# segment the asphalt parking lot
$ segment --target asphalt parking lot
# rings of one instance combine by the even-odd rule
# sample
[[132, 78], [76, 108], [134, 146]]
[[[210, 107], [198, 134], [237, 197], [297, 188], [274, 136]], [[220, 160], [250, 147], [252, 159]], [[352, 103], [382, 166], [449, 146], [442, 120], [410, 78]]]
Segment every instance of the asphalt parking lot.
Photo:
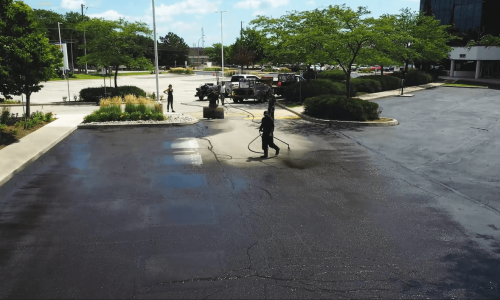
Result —
[[[290, 144], [290, 151], [284, 144], [280, 156], [263, 161], [247, 149], [249, 142], [257, 136], [257, 125], [245, 114], [237, 114], [237, 108], [263, 110], [262, 105], [250, 103], [227, 107], [233, 114], [224, 120], [203, 121], [192, 127], [78, 130], [0, 188], [0, 298], [369, 298], [498, 298], [500, 294], [500, 230], [498, 182], [498, 91], [437, 88], [416, 93], [415, 98], [390, 98], [377, 100], [384, 108], [383, 116], [398, 118], [400, 126], [381, 128], [332, 127], [291, 119], [276, 119], [276, 136]], [[249, 146], [256, 151], [260, 149], [258, 141]]]

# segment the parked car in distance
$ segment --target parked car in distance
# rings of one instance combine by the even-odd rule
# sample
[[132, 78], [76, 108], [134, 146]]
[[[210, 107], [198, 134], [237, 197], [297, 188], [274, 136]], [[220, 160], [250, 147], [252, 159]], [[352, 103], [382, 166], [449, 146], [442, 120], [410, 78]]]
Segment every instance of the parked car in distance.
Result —
[[377, 66], [372, 66], [371, 69], [373, 71], [377, 70], [381, 70], [381, 66], [375, 65]]
[[386, 66], [388, 67], [383, 67], [383, 70], [386, 71], [394, 71], [394, 66]]

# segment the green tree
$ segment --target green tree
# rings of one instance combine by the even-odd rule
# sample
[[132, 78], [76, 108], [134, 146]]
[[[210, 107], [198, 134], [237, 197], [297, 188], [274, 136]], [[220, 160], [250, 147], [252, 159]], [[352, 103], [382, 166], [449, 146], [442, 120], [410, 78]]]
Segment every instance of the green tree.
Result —
[[392, 44], [390, 56], [395, 60], [402, 62], [405, 66], [405, 72], [408, 72], [408, 65], [416, 61], [420, 61], [437, 62], [447, 57], [451, 50], [448, 44], [454, 37], [447, 32], [448, 25], [441, 25], [439, 20], [437, 20], [433, 17], [426, 16], [422, 13], [414, 12], [408, 9], [402, 9], [400, 14], [392, 16], [382, 16], [392, 22], [394, 30], [391, 33], [390, 40]]
[[43, 87], [40, 82], [49, 80], [53, 76], [55, 68], [61, 67], [63, 54], [57, 48], [57, 46], [49, 44], [49, 40], [41, 33], [37, 29], [33, 12], [30, 7], [22, 2], [14, 2], [11, 0], [0, 0], [0, 6], [2, 9], [0, 12], [0, 45], [4, 45], [0, 49], [0, 91], [6, 98], [10, 98], [10, 95], [18, 95], [25, 94], [27, 106], [26, 115], [30, 116], [30, 98], [32, 93], [37, 92]]
[[384, 17], [374, 20], [374, 28], [373, 26], [374, 33], [372, 43], [369, 48], [371, 49], [368, 55], [359, 60], [361, 64], [374, 65], [379, 65], [381, 68], [381, 75], [385, 74], [382, 67], [387, 66], [400, 64], [402, 62], [398, 62], [397, 58], [393, 57], [394, 49], [394, 45], [391, 40], [392, 35], [394, 30], [393, 24], [393, 20], [389, 17]]
[[347, 76], [346, 85], [346, 93], [350, 95], [351, 68], [359, 58], [368, 55], [369, 48], [374, 38], [374, 19], [365, 17], [370, 13], [365, 7], [360, 7], [355, 11], [343, 5], [329, 6], [325, 9], [290, 13], [278, 19], [273, 19], [265, 17], [260, 17], [251, 23], [261, 28], [266, 36], [269, 43], [267, 50], [274, 59], [279, 61], [288, 60], [294, 58], [308, 64], [327, 63], [339, 65]]
[[265, 46], [265, 40], [263, 34], [259, 31], [251, 28], [247, 28], [242, 30], [241, 38], [238, 38], [235, 44], [235, 49], [241, 46], [252, 53], [254, 57], [252, 61], [253, 64], [260, 63], [266, 59]]
[[160, 37], [161, 43], [158, 44], [159, 56], [159, 65], [174, 66], [175, 64], [179, 65], [183, 65], [187, 58], [189, 51], [189, 46], [185, 43], [184, 39], [174, 33], [170, 32], [164, 37]]
[[[220, 65], [222, 64], [222, 52], [221, 43], [215, 43], [210, 47], [206, 47], [204, 50], [205, 55], [209, 57], [210, 61], [215, 62]], [[224, 63], [227, 64], [231, 63], [231, 59], [233, 55], [233, 51], [234, 45], [229, 45], [231, 46], [224, 46]]]
[[232, 58], [232, 62], [241, 66], [242, 71], [245, 64], [247, 67], [254, 62], [255, 57], [254, 52], [249, 50], [244, 46], [239, 46], [237, 49], [235, 45], [235, 49]]
[[500, 37], [496, 37], [491, 35], [485, 35], [477, 42], [473, 40], [468, 43], [467, 46], [469, 49], [474, 46], [494, 47], [500, 47]]
[[101, 19], [92, 19], [88, 21], [79, 23], [75, 28], [82, 33], [84, 29], [94, 36], [91, 40], [87, 39], [87, 44], [88, 54], [78, 59], [80, 64], [89, 63], [98, 66], [110, 66], [114, 67], [116, 71], [114, 80], [116, 89], [117, 84], [118, 66], [123, 65], [128, 67], [132, 66], [136, 68], [148, 69], [152, 69], [152, 62], [144, 58], [144, 50], [138, 42], [137, 36], [143, 34], [150, 35], [151, 31], [145, 23], [137, 22], [131, 23], [121, 19], [118, 21], [112, 21]]
[[50, 10], [38, 9], [34, 9], [33, 12], [34, 21], [35, 21], [38, 32], [44, 34], [49, 40], [49, 42], [59, 42], [59, 34], [57, 29], [58, 27], [58, 22], [65, 23], [64, 16], [55, 12]]
[[250, 22], [250, 25], [253, 26], [253, 30], [260, 32], [261, 40], [264, 50], [266, 62], [271, 62], [275, 64], [280, 64], [291, 63], [296, 64], [305, 63], [309, 65], [313, 63], [309, 54], [303, 42], [304, 38], [301, 25], [303, 21], [297, 13], [290, 13], [279, 18], [260, 16]]

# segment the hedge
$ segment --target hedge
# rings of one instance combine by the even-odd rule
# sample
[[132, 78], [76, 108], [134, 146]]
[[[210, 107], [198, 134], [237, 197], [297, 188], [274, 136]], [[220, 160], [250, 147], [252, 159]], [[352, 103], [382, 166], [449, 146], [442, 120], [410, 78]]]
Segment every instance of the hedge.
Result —
[[382, 90], [383, 91], [399, 89], [401, 86], [401, 79], [397, 77], [386, 75], [370, 75], [366, 76], [358, 77], [360, 79], [366, 79], [375, 80], [379, 82], [380, 82]]
[[[287, 101], [292, 101], [296, 102], [300, 100], [300, 95], [302, 95], [302, 99], [306, 99], [312, 97], [323, 95], [346, 95], [346, 83], [336, 82], [326, 79], [316, 79], [309, 82], [310, 83], [304, 82], [300, 83], [298, 82], [292, 84], [284, 88], [284, 95]], [[351, 83], [351, 96], [356, 96], [356, 91], [355, 86]]]
[[380, 82], [375, 80], [370, 79], [366, 79], [364, 77], [360, 78], [356, 78], [351, 80], [352, 84], [354, 85], [357, 92], [374, 93], [383, 91], [382, 90], [382, 86]]
[[[122, 86], [117, 88], [111, 87], [106, 87], [106, 94], [108, 92], [110, 97], [130, 95], [134, 95], [137, 97], [146, 97], [146, 92], [143, 90], [135, 86]], [[105, 87], [99, 87], [97, 88], [85, 88], [80, 91], [80, 98], [84, 101], [90, 101], [92, 102], [97, 100], [104, 96], [105, 92]]]
[[307, 99], [304, 103], [304, 113], [310, 116], [322, 119], [338, 120], [359, 121], [375, 120], [379, 118], [380, 111], [377, 103], [363, 100], [356, 98], [348, 98], [345, 96], [322, 95], [320, 96], [314, 97]]
[[203, 70], [205, 71], [222, 71], [222, 68], [220, 67], [208, 67]]
[[[432, 82], [432, 76], [428, 73], [424, 71], [416, 70], [409, 70], [408, 74], [406, 76], [405, 82], [405, 86], [413, 86], [426, 84]], [[401, 79], [402, 77], [403, 79], [403, 73], [399, 72], [394, 72], [391, 76], [397, 77]]]
[[318, 79], [327, 79], [335, 81], [342, 81], [347, 79], [347, 77], [343, 71], [341, 70], [329, 70], [321, 72], [317, 75]]

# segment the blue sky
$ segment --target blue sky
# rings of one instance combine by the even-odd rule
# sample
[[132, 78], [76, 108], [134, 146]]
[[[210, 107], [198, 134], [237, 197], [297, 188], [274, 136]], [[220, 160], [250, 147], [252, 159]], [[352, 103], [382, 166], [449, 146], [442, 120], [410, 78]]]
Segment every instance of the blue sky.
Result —
[[[222, 10], [227, 12], [223, 14], [224, 40], [225, 45], [233, 43], [239, 34], [242, 20], [244, 28], [256, 15], [262, 15], [278, 17], [291, 10], [309, 10], [326, 6], [346, 3], [349, 7], [367, 6], [374, 17], [386, 13], [395, 14], [402, 8], [408, 7], [414, 10], [419, 10], [419, 0], [308, 0], [302, 1], [292, 0], [161, 0], [155, 0], [157, 35], [164, 35], [171, 31], [184, 38], [188, 45], [198, 44], [201, 37], [201, 28], [204, 27], [206, 47], [221, 40], [220, 14], [214, 12]], [[152, 2], [148, 0], [48, 0], [42, 1], [26, 0], [25, 2], [33, 8], [48, 9], [61, 13], [72, 11], [81, 12], [81, 4], [85, 4], [87, 8], [86, 14], [93, 17], [101, 17], [107, 19], [116, 19], [123, 17], [130, 21], [144, 21], [152, 27]]]

